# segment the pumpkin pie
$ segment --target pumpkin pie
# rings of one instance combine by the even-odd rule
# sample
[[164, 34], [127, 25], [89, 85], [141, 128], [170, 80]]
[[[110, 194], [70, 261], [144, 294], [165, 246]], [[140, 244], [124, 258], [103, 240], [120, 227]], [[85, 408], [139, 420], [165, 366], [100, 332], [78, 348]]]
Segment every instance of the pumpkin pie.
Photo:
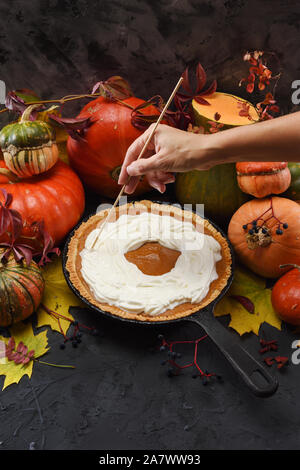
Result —
[[[208, 305], [216, 298], [226, 285], [231, 273], [231, 252], [226, 239], [213, 225], [196, 213], [171, 205], [159, 204], [146, 200], [127, 204], [116, 207], [113, 221], [108, 221], [102, 231], [101, 226], [108, 214], [109, 209], [102, 210], [80, 225], [74, 233], [67, 247], [66, 266], [70, 281], [83, 298], [96, 307], [117, 317], [147, 322], [156, 321], [165, 321], [186, 317]], [[167, 226], [171, 231], [168, 236], [163, 237]], [[185, 238], [180, 236], [181, 227], [184, 227]], [[186, 236], [187, 233], [196, 237], [194, 241]], [[128, 227], [132, 232], [124, 234], [123, 230]], [[196, 241], [201, 247], [192, 245]], [[98, 240], [99, 227], [101, 232]]]

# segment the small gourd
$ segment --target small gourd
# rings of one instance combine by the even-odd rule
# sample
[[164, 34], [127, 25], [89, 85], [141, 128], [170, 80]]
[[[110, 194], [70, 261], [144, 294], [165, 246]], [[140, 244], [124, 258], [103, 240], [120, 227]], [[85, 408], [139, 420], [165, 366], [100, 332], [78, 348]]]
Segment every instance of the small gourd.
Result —
[[291, 182], [291, 174], [287, 162], [236, 162], [237, 179], [240, 189], [244, 192], [258, 198], [263, 198], [272, 194], [280, 194], [287, 190]]
[[0, 145], [6, 165], [10, 171], [20, 178], [26, 178], [43, 173], [50, 169], [57, 162], [59, 154], [55, 139], [55, 130], [47, 123], [40, 120], [30, 121], [29, 119], [32, 109], [38, 105], [31, 105], [26, 108], [19, 122], [10, 123], [1, 130], [0, 135]]
[[[42, 299], [44, 288], [44, 281], [41, 270], [33, 260], [28, 267], [24, 262], [17, 262], [11, 253], [6, 263], [0, 263], [0, 326], [3, 327], [9, 326], [27, 318], [37, 309]], [[4, 250], [0, 248], [0, 257]]]

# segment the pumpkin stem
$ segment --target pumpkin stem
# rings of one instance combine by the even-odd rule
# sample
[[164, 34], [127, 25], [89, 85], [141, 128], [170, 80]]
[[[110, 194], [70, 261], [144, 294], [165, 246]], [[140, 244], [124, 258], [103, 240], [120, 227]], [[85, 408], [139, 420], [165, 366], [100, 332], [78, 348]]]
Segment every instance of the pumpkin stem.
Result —
[[281, 268], [292, 267], [297, 268], [300, 272], [300, 266], [296, 264], [294, 264], [288, 263], [290, 264], [285, 264], [278, 266]]
[[5, 168], [0, 168], [0, 175], [2, 175], [6, 176], [11, 184], [21, 181], [20, 180], [14, 173], [9, 170]]
[[34, 104], [27, 107], [26, 108], [23, 113], [20, 120], [21, 123], [25, 121], [26, 121], [30, 120], [30, 116], [33, 110], [34, 109], [41, 106], [40, 104]]

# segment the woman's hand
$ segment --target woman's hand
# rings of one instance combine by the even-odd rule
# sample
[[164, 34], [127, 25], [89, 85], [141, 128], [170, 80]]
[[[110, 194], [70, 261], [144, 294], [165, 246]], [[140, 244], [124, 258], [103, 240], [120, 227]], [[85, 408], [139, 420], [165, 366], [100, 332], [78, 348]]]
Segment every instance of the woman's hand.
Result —
[[[129, 194], [133, 193], [139, 181], [141, 175], [145, 175], [150, 185], [162, 193], [165, 191], [167, 183], [171, 183], [175, 181], [174, 172], [185, 172], [196, 168], [204, 170], [208, 169], [215, 164], [209, 161], [207, 149], [207, 138], [211, 136], [195, 134], [176, 129], [166, 125], [159, 124], [143, 156], [140, 160], [136, 161], [147, 139], [153, 128], [153, 123], [142, 135], [133, 142], [127, 151], [122, 167], [118, 182], [120, 184], [126, 184], [125, 192]], [[129, 176], [131, 177], [128, 183]]]
[[126, 154], [119, 178], [119, 184], [126, 184], [125, 191], [130, 194], [135, 190], [141, 175], [146, 175], [151, 186], [164, 193], [167, 184], [174, 181], [174, 172], [185, 172], [193, 169], [206, 170], [218, 164], [241, 161], [281, 161], [286, 160], [300, 162], [300, 111], [267, 121], [237, 127], [212, 134], [197, 134], [180, 130], [164, 125], [159, 125], [142, 159], [136, 161], [154, 125], [150, 126], [148, 130], [132, 143]]

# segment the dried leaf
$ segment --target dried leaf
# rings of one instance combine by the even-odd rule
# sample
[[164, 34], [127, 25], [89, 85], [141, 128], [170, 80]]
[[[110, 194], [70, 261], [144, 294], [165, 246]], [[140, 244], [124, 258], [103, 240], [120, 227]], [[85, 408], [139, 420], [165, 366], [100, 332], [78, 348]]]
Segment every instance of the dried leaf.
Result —
[[[265, 322], [281, 330], [281, 321], [272, 307], [271, 298], [271, 289], [267, 289], [265, 280], [255, 275], [245, 268], [238, 267], [235, 271], [234, 280], [231, 287], [226, 295], [217, 305], [215, 309], [215, 316], [220, 316], [230, 314], [231, 318], [229, 326], [237, 331], [241, 335], [248, 332], [252, 332], [258, 335], [260, 325]], [[254, 314], [249, 313], [241, 303], [236, 300], [233, 296], [243, 296], [250, 300], [254, 306]]]
[[[25, 103], [39, 101], [39, 98], [31, 90], [23, 89], [21, 90], [16, 90], [8, 92], [6, 97], [5, 104], [6, 108], [10, 110], [19, 114], [23, 114], [24, 111], [28, 105]], [[32, 111], [32, 112], [29, 118], [31, 120], [36, 120], [38, 110], [36, 109]], [[42, 104], [39, 109], [43, 109], [44, 107]]]
[[193, 94], [192, 90], [190, 86], [189, 79], [189, 73], [188, 68], [186, 68], [182, 75], [183, 80], [182, 82], [182, 86], [187, 93], [192, 94]]
[[152, 123], [156, 122], [158, 118], [158, 114], [147, 114], [140, 112], [150, 106], [155, 107], [159, 110], [162, 110], [164, 104], [161, 95], [156, 95], [139, 105], [132, 110], [131, 117], [131, 121], [132, 125], [138, 129], [143, 131], [149, 127]]
[[200, 104], [207, 105], [211, 104], [201, 97], [212, 94], [216, 91], [217, 85], [216, 79], [211, 84], [207, 89], [202, 91], [203, 88], [206, 83], [206, 74], [203, 68], [199, 62], [196, 69], [196, 79], [197, 83], [195, 92], [193, 91], [190, 85], [189, 78], [189, 73], [187, 68], [182, 75], [183, 79], [182, 86], [187, 94], [180, 92], [176, 94], [178, 100], [184, 103], [194, 99]]
[[90, 127], [93, 123], [93, 119], [89, 117], [85, 118], [63, 118], [54, 114], [49, 114], [49, 118], [54, 121], [61, 125], [65, 132], [66, 132], [75, 140], [84, 140], [84, 134], [86, 129]]
[[[49, 350], [48, 346], [47, 333], [48, 332], [44, 331], [36, 335], [34, 335], [31, 323], [25, 323], [21, 322], [9, 329], [12, 339], [0, 336], [0, 341], [4, 342], [10, 348], [16, 344], [20, 345], [20, 341], [29, 349], [34, 352], [34, 357], [37, 358], [45, 354]], [[30, 360], [32, 354], [28, 353], [29, 360], [24, 363], [21, 362], [17, 364], [6, 357], [0, 359], [0, 375], [5, 375], [4, 384], [2, 390], [3, 390], [8, 386], [14, 383], [18, 383], [25, 374], [30, 378], [32, 374], [34, 360]]]
[[254, 314], [254, 305], [252, 301], [248, 298], [244, 296], [237, 295], [233, 295], [230, 297], [238, 301], [249, 313]]
[[[69, 306], [75, 306], [84, 307], [84, 305], [72, 292], [69, 288], [65, 280], [62, 269], [61, 258], [57, 258], [51, 263], [45, 266], [42, 271], [45, 282], [45, 288], [42, 302], [47, 308], [67, 317], [74, 321], [74, 319], [69, 312]], [[59, 325], [58, 320], [46, 312], [40, 307], [37, 312], [38, 327], [46, 325], [50, 325], [51, 329], [56, 331], [61, 332]], [[60, 323], [65, 334], [70, 326], [70, 322], [61, 318]]]
[[213, 80], [212, 84], [206, 90], [199, 93], [197, 93], [197, 95], [202, 96], [210, 95], [214, 93], [216, 91], [217, 87], [217, 81], [215, 80]]
[[100, 81], [95, 84], [92, 90], [92, 94], [94, 94], [98, 91], [100, 94], [102, 96], [113, 101], [116, 100], [122, 100], [128, 98], [133, 95], [128, 82], [120, 76], [111, 76], [108, 80], [104, 81]]
[[25, 103], [32, 103], [40, 101], [40, 97], [32, 90], [30, 89], [24, 88], [22, 89], [18, 89], [13, 91], [17, 97], [21, 98]]
[[196, 69], [197, 86], [196, 93], [197, 94], [202, 90], [206, 83], [206, 73], [201, 64], [199, 62]]
[[204, 105], [210, 105], [210, 103], [200, 96], [195, 96], [194, 98], [197, 103]]

